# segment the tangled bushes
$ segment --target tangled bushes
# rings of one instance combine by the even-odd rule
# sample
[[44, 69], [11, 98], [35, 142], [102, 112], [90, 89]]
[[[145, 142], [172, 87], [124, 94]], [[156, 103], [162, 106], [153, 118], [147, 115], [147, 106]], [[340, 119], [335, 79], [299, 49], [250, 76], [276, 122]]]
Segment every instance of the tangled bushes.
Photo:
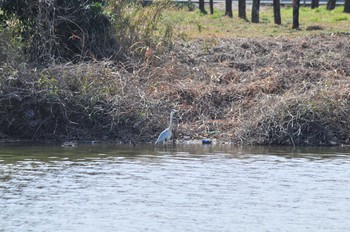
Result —
[[0, 85], [0, 122], [1, 134], [17, 138], [61, 140], [70, 139], [84, 140], [97, 139], [130, 142], [141, 142], [152, 141], [160, 130], [164, 129], [168, 122], [168, 113], [171, 108], [178, 108], [176, 134], [178, 139], [208, 137], [222, 141], [247, 144], [329, 145], [350, 143], [350, 120], [348, 116], [350, 112], [350, 59], [349, 34], [336, 34], [294, 39], [240, 39], [182, 42], [177, 44], [170, 54], [143, 62], [108, 62], [82, 63], [78, 65], [59, 65], [39, 70], [27, 69], [15, 72], [11, 69], [2, 69], [3, 73]]
[[247, 144], [323, 145], [348, 144], [350, 139], [350, 120], [348, 116], [350, 105], [350, 84], [349, 80], [350, 68], [350, 48], [347, 42], [349, 34], [338, 34], [294, 39], [254, 39], [216, 40], [182, 44], [174, 54], [178, 58], [177, 73], [178, 77], [172, 76], [174, 86], [171, 87], [174, 101], [183, 109], [182, 120], [180, 130], [185, 134], [201, 137], [206, 136], [219, 139], [228, 139], [232, 142]]
[[0, 21], [3, 26], [18, 30], [17, 36], [21, 37], [27, 59], [30, 63], [49, 65], [60, 63], [71, 62], [75, 63], [88, 60], [114, 59], [125, 60], [131, 55], [138, 54], [144, 54], [144, 50], [149, 47], [155, 50], [160, 47], [166, 46], [171, 42], [172, 28], [170, 24], [162, 28], [158, 23], [159, 17], [167, 5], [167, 1], [160, 1], [147, 8], [120, 0], [115, 1], [93, 0], [84, 1], [74, 0], [63, 0], [55, 1], [51, 0], [33, 1], [17, 0], [19, 1], [4, 0], [0, 6]]
[[76, 62], [94, 58], [110, 57], [116, 54], [119, 46], [116, 42], [114, 35], [113, 26], [107, 16], [103, 14], [102, 1], [94, 0], [85, 1], [69, 0], [54, 1], [50, 0], [38, 1], [7, 1], [3, 2], [1, 9], [3, 10], [6, 21], [11, 23], [16, 22], [22, 38], [25, 43], [25, 52], [29, 62], [40, 64], [53, 64], [59, 62], [66, 62], [71, 61]]
[[130, 73], [120, 66], [115, 73], [112, 63], [85, 63], [80, 65], [56, 66], [38, 71], [34, 69], [20, 73], [16, 73], [15, 76], [1, 79], [0, 88], [0, 127], [3, 135], [25, 139], [46, 139], [63, 140], [67, 139], [84, 140], [110, 140], [114, 139], [127, 142], [135, 140], [140, 141], [139, 137], [147, 120], [147, 105], [139, 100], [143, 95], [133, 83]]
[[109, 7], [112, 15], [120, 17], [114, 17], [113, 21], [115, 25], [118, 40], [119, 44], [122, 44], [123, 53], [127, 60], [131, 60], [129, 56], [136, 57], [133, 55], [142, 55], [143, 59], [150, 55], [146, 53], [151, 51], [156, 54], [158, 53], [162, 53], [172, 46], [173, 38], [173, 24], [164, 20], [160, 22], [164, 10], [171, 6], [171, 1], [165, 0], [161, 0], [159, 1], [153, 1], [151, 5], [144, 7], [140, 4], [131, 4], [126, 1], [111, 1]]
[[[240, 137], [251, 143], [268, 144], [310, 145], [325, 145], [348, 144], [350, 138], [349, 134], [350, 126], [350, 121], [348, 115], [350, 113], [349, 106], [349, 101], [348, 88], [341, 90], [346, 92], [337, 93], [336, 96], [331, 92], [325, 92], [322, 86], [315, 86], [313, 90], [307, 92], [299, 95], [273, 97], [264, 101], [264, 107], [262, 104], [259, 112], [254, 112], [257, 118], [246, 125], [245, 129]], [[341, 85], [336, 87], [342, 89]]]
[[[167, 125], [169, 109], [177, 107], [177, 138], [210, 138], [234, 143], [253, 144], [328, 145], [350, 144], [350, 94], [350, 59], [349, 34], [324, 35], [292, 39], [212, 39], [175, 43], [173, 51], [163, 52], [171, 44], [172, 30], [171, 24], [161, 27], [157, 24], [166, 3], [160, 2], [148, 8], [128, 5], [121, 1], [102, 8], [103, 1], [84, 1], [84, 4], [73, 7], [77, 0], [58, 1], [45, 0], [41, 1], [15, 1], [28, 5], [28, 11], [16, 12], [28, 18], [27, 25], [20, 16], [15, 20], [5, 19], [5, 27], [0, 28], [0, 138], [7, 138], [63, 140], [109, 140], [129, 142], [143, 142], [153, 140], [159, 131]], [[32, 62], [47, 66], [33, 66], [24, 61], [22, 51]], [[2, 15], [10, 17], [11, 8]], [[17, 29], [21, 29], [21, 36], [16, 38]], [[10, 6], [14, 1], [2, 1]]]
[[[0, 32], [0, 137], [12, 137], [26, 139], [113, 139], [119, 139], [123, 141], [144, 140], [140, 136], [147, 128], [148, 103], [144, 101], [137, 103], [143, 94], [131, 78], [133, 72], [138, 70], [144, 59], [148, 62], [159, 52], [164, 51], [172, 42], [172, 29], [170, 25], [159, 26], [158, 21], [162, 12], [167, 6], [167, 1], [160, 1], [147, 8], [122, 1], [112, 1], [107, 6], [103, 0], [80, 1], [76, 0], [10, 1], [1, 1], [0, 20], [1, 25]], [[103, 58], [109, 62], [101, 61]], [[97, 63], [84, 63], [93, 61]]]

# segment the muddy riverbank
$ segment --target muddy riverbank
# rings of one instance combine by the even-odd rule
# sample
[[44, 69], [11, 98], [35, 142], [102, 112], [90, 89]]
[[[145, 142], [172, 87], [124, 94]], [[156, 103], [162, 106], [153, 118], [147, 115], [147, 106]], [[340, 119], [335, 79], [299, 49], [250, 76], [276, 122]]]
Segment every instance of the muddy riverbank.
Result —
[[167, 127], [170, 109], [177, 108], [175, 133], [179, 141], [190, 141], [205, 138], [232, 143], [251, 144], [324, 145], [350, 144], [350, 130], [350, 38], [350, 34], [332, 34], [289, 39], [279, 38], [251, 39], [247, 38], [227, 39], [210, 39], [176, 43], [172, 51], [160, 56], [147, 52], [145, 62], [132, 61], [121, 63], [106, 61], [60, 65], [40, 69], [27, 67], [1, 68], [0, 102], [0, 140], [13, 139], [64, 141], [85, 141], [90, 140], [134, 143], [154, 141], [160, 131]]

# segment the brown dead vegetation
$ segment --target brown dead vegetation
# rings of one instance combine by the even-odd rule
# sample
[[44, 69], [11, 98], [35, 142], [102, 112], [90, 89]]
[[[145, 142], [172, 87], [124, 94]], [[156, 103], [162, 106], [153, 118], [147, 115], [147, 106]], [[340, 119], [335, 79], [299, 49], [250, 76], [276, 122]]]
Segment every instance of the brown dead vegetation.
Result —
[[178, 108], [176, 135], [179, 140], [185, 139], [210, 138], [228, 142], [247, 144], [329, 145], [350, 143], [350, 34], [333, 34], [291, 39], [278, 38], [262, 39], [217, 39], [177, 43], [172, 51], [162, 56], [148, 55], [146, 62], [132, 62], [126, 63], [104, 62], [57, 66], [40, 70], [30, 69], [2, 69], [0, 92], [0, 135], [33, 139], [82, 140], [110, 140], [128, 142], [142, 142], [153, 141], [159, 132], [167, 126], [170, 108]]

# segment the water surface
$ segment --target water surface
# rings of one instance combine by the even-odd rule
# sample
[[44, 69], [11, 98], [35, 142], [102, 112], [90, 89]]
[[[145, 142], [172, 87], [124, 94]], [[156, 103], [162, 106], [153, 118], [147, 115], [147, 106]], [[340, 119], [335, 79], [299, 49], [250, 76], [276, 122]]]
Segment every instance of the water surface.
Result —
[[0, 231], [141, 231], [320, 231], [349, 231], [350, 225], [350, 148], [339, 148], [246, 147], [224, 146], [204, 146], [198, 145], [171, 147], [154, 147], [149, 145], [129, 146], [105, 145], [80, 145], [75, 148], [63, 148], [59, 146], [35, 146], [1, 145], [0, 150]]

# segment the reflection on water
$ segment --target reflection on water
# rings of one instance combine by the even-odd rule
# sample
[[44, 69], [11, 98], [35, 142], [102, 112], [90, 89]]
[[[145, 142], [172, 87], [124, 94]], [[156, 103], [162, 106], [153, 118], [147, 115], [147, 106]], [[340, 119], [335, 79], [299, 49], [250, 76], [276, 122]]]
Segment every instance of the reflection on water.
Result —
[[87, 145], [74, 148], [64, 148], [57, 146], [34, 146], [2, 145], [0, 149], [0, 231], [190, 231], [348, 231], [350, 225], [350, 149], [346, 147], [340, 148], [244, 147], [226, 146], [206, 146], [198, 145], [170, 147], [136, 146], [99, 145], [95, 146]]

